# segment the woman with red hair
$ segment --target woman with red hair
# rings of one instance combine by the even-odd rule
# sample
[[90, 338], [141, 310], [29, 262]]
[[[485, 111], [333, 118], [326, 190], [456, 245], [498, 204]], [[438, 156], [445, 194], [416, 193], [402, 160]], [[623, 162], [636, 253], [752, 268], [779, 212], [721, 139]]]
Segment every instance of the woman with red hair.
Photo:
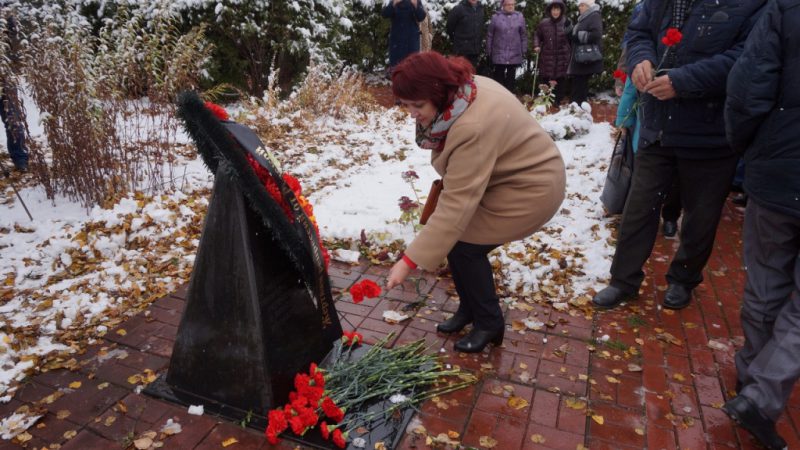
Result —
[[455, 350], [463, 352], [481, 352], [488, 343], [501, 345], [505, 326], [487, 254], [504, 243], [528, 237], [551, 219], [561, 205], [565, 188], [565, 170], [561, 156], [554, 142], [512, 93], [493, 80], [475, 75], [471, 64], [462, 57], [446, 58], [434, 51], [410, 55], [396, 67], [392, 74], [393, 93], [416, 121], [416, 142], [422, 148], [431, 151], [432, 166], [443, 178], [443, 189], [434, 212], [390, 272], [387, 283], [389, 289], [403, 282], [415, 267], [433, 271], [446, 256], [460, 301], [458, 310], [452, 317], [437, 326], [439, 333], [456, 333], [472, 322], [471, 332], [455, 343]]

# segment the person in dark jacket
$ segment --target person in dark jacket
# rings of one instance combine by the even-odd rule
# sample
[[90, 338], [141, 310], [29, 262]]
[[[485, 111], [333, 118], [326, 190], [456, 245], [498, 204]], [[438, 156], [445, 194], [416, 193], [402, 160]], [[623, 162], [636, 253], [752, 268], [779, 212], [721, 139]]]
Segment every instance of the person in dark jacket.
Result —
[[447, 19], [446, 30], [452, 44], [452, 50], [453, 54], [466, 57], [477, 70], [483, 41], [484, 13], [483, 5], [477, 0], [462, 0], [459, 4], [454, 7], [450, 12]]
[[494, 73], [493, 78], [499, 83], [504, 85], [510, 92], [515, 93], [516, 89], [515, 84], [517, 70], [521, 64], [524, 56], [527, 52], [527, 28], [523, 14], [515, 10], [515, 0], [500, 0], [501, 8], [494, 14], [488, 27], [486, 48], [487, 56], [494, 65]]
[[581, 104], [588, 99], [588, 87], [591, 76], [602, 72], [604, 68], [602, 59], [592, 62], [580, 63], [575, 60], [575, 54], [581, 45], [598, 45], [602, 49], [603, 24], [599, 5], [595, 5], [595, 0], [578, 0], [578, 8], [580, 13], [570, 35], [572, 43], [572, 55], [567, 72], [571, 79], [572, 87], [570, 96], [572, 101]]
[[769, 449], [786, 448], [786, 442], [776, 433], [775, 424], [785, 407], [800, 374], [800, 248], [800, 127], [800, 80], [795, 74], [800, 73], [800, 35], [796, 32], [800, 19], [800, 4], [795, 0], [771, 0], [764, 9], [763, 15], [749, 37], [743, 53], [729, 74], [725, 107], [726, 134], [733, 149], [744, 154], [746, 169], [743, 187], [749, 198], [745, 213], [744, 236], [744, 262], [747, 269], [741, 319], [745, 340], [744, 346], [736, 355], [738, 396], [726, 403], [723, 410]]
[[[7, 139], [7, 148], [15, 168], [19, 171], [23, 172], [27, 171], [29, 157], [25, 143], [25, 126], [21, 100], [18, 93], [14, 75], [10, 73], [0, 73], [0, 116], [3, 122]], [[11, 63], [6, 68], [10, 69], [11, 65], [17, 61], [17, 23], [14, 15], [6, 14], [1, 20], [5, 20], [5, 35], [9, 51], [9, 59]]]
[[[737, 157], [726, 141], [723, 113], [727, 75], [743, 48], [746, 37], [756, 21], [764, 0], [715, 0], [711, 2], [680, 0], [646, 0], [641, 12], [629, 25], [630, 39], [627, 43], [627, 63], [634, 84], [641, 94], [639, 105], [640, 134], [631, 188], [622, 216], [616, 249], [612, 264], [610, 285], [596, 294], [592, 300], [597, 307], [610, 308], [636, 296], [644, 277], [643, 267], [651, 253], [658, 230], [660, 208], [674, 178], [678, 179], [683, 210], [680, 245], [666, 275], [668, 285], [663, 302], [665, 308], [682, 309], [690, 304], [692, 291], [702, 280], [702, 271], [712, 251], [716, 230], [736, 165]], [[663, 39], [669, 27], [683, 30], [683, 37], [675, 46], [667, 47]]]
[[539, 54], [538, 64], [539, 74], [543, 82], [555, 83], [555, 104], [559, 105], [566, 94], [565, 89], [565, 81], [571, 54], [571, 49], [569, 38], [572, 27], [570, 20], [566, 16], [566, 7], [563, 0], [554, 0], [546, 6], [545, 17], [539, 24], [533, 38], [534, 52]]
[[420, 48], [420, 31], [418, 23], [425, 19], [427, 13], [421, 0], [390, 0], [382, 10], [382, 16], [391, 19], [391, 26], [389, 38], [389, 64], [390, 68], [395, 66], [403, 59], [410, 54], [419, 52]]

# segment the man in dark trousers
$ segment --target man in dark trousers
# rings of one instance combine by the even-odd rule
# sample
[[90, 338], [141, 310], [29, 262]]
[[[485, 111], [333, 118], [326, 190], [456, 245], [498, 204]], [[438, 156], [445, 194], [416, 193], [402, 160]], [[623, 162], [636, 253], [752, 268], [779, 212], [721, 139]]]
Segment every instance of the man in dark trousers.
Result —
[[466, 57], [472, 64], [475, 69], [478, 69], [479, 60], [481, 52], [481, 46], [483, 41], [484, 13], [483, 7], [478, 0], [463, 0], [449, 12], [447, 20], [446, 30], [452, 44], [452, 53], [458, 55]]
[[[743, 49], [746, 36], [755, 23], [764, 0], [645, 0], [641, 13], [629, 25], [630, 38], [627, 44], [627, 63], [632, 81], [641, 94], [639, 118], [641, 122], [640, 138], [630, 193], [624, 209], [611, 271], [611, 284], [593, 297], [594, 305], [608, 309], [637, 296], [644, 277], [643, 266], [651, 253], [658, 232], [659, 210], [676, 176], [684, 209], [679, 247], [666, 276], [668, 286], [663, 303], [665, 308], [680, 309], [689, 305], [692, 291], [702, 280], [702, 271], [711, 253], [716, 230], [738, 159], [726, 141], [723, 114], [727, 75]], [[684, 35], [676, 45], [669, 48], [663, 40], [669, 27], [681, 30]]]
[[738, 396], [724, 404], [723, 410], [769, 449], [784, 449], [787, 443], [776, 433], [775, 424], [785, 407], [800, 373], [800, 127], [800, 77], [800, 34], [796, 31], [800, 20], [800, 4], [795, 0], [770, 0], [760, 20], [749, 37], [744, 51], [729, 75], [725, 119], [727, 135], [734, 150], [744, 154], [746, 169], [743, 187], [749, 198], [745, 213], [744, 236], [744, 259], [747, 275], [740, 321], [745, 338], [745, 345], [736, 355]]
[[[29, 157], [25, 145], [25, 131], [24, 120], [21, 110], [21, 103], [13, 74], [0, 72], [0, 116], [4, 124], [7, 140], [7, 148], [16, 169], [23, 172], [27, 170]], [[9, 64], [2, 66], [10, 71], [12, 65], [17, 62], [17, 22], [13, 15], [6, 11], [0, 11], [0, 18], [5, 26], [5, 41], [1, 45], [8, 49]]]

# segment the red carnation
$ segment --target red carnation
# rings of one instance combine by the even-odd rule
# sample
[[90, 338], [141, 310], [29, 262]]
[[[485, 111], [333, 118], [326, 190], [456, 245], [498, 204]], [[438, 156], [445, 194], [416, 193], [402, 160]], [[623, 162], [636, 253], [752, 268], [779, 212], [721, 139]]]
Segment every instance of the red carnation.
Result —
[[343, 420], [345, 414], [343, 410], [337, 406], [330, 397], [325, 397], [322, 401], [321, 407], [326, 416], [330, 418], [337, 423]]
[[303, 389], [310, 385], [310, 378], [307, 374], [299, 373], [295, 375], [294, 385], [295, 389], [302, 395]]
[[668, 28], [665, 35], [662, 39], [663, 44], [668, 47], [672, 47], [676, 45], [681, 42], [683, 36], [681, 32], [676, 28]]
[[277, 437], [279, 433], [275, 430], [268, 427], [265, 434], [268, 441], [271, 445], [277, 445], [280, 441], [281, 440]]
[[319, 371], [315, 373], [314, 374], [313, 378], [315, 386], [322, 388], [324, 388], [325, 384], [325, 379], [323, 373]]
[[349, 291], [354, 303], [358, 304], [362, 302], [364, 298], [363, 286], [359, 283], [352, 285]]
[[345, 448], [346, 446], [347, 433], [342, 433], [340, 429], [337, 428], [333, 433], [332, 439], [333, 439], [334, 444], [340, 448]]
[[365, 297], [370, 298], [375, 298], [379, 296], [381, 292], [381, 288], [378, 284], [371, 280], [365, 279], [361, 283], [363, 293]]
[[622, 70], [620, 69], [616, 69], [613, 74], [613, 78], [618, 79], [621, 83], [625, 83], [627, 78], [627, 74]]
[[219, 119], [223, 121], [229, 121], [229, 116], [226, 110], [221, 106], [211, 102], [207, 101], [204, 106], [215, 116]]
[[320, 432], [323, 438], [323, 439], [328, 440], [330, 436], [330, 431], [325, 421], [320, 422]]
[[268, 412], [268, 429], [272, 429], [279, 433], [285, 430], [288, 426], [288, 422], [284, 413], [281, 409], [275, 409]]
[[306, 426], [305, 422], [302, 417], [298, 415], [299, 416], [294, 416], [289, 419], [289, 424], [293, 432], [298, 435], [302, 435], [305, 432]]

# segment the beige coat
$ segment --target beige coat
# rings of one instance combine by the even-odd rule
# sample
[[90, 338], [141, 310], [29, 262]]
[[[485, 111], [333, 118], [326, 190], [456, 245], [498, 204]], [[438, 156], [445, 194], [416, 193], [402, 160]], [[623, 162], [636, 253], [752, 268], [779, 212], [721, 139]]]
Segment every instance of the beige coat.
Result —
[[475, 244], [501, 244], [529, 236], [551, 219], [558, 210], [565, 195], [565, 167], [559, 151], [554, 142], [516, 98], [502, 86], [489, 78], [476, 76], [477, 96], [473, 102], [451, 127], [443, 151], [432, 153], [432, 166], [443, 177], [444, 187], [435, 211], [405, 252], [409, 258], [424, 269], [432, 270], [440, 264], [458, 240]]

